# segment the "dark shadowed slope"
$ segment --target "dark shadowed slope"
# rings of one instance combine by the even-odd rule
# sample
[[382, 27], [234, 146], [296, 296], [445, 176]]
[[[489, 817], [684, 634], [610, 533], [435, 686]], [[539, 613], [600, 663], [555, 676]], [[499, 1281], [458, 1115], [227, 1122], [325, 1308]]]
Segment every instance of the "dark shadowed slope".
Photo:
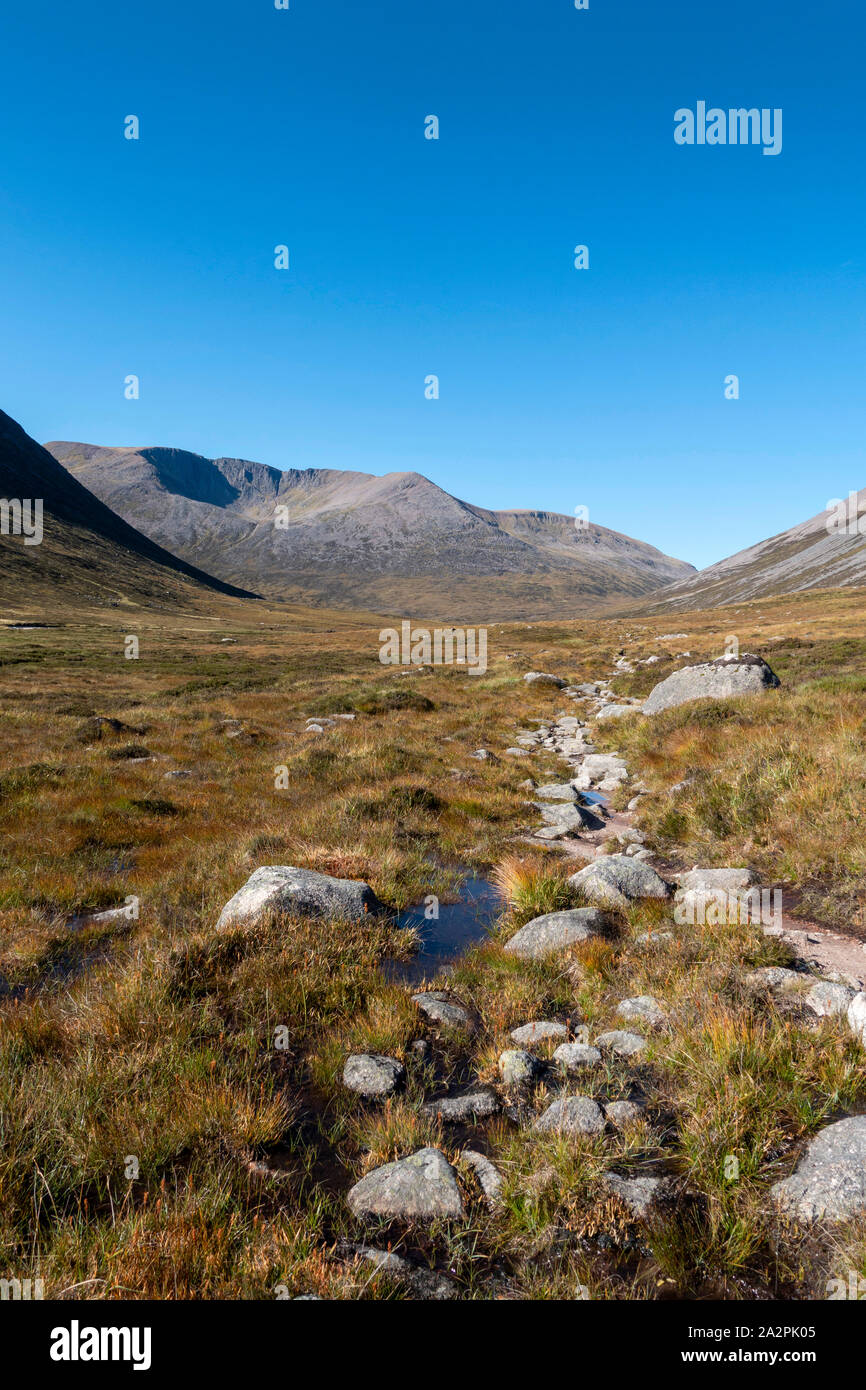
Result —
[[202, 597], [206, 591], [243, 596], [245, 591], [222, 582], [167, 552], [110, 510], [67, 471], [8, 415], [0, 411], [0, 497], [6, 501], [43, 501], [43, 538], [40, 544], [26, 544], [23, 534], [12, 534], [13, 520], [4, 520], [5, 534], [0, 534], [0, 592], [7, 603], [52, 598], [110, 605], [137, 603], [186, 603]]
[[693, 572], [693, 568], [645, 544], [596, 525], [578, 532], [573, 518], [540, 511], [489, 511], [455, 498], [418, 473], [369, 474], [331, 469], [286, 470], [237, 459], [212, 460], [180, 450], [161, 448], [110, 448], [74, 443], [52, 443], [45, 446], [70, 472], [111, 508], [163, 546], [223, 578], [275, 597], [390, 612], [442, 612], [451, 617], [524, 617], [597, 611], [614, 598], [641, 595]]

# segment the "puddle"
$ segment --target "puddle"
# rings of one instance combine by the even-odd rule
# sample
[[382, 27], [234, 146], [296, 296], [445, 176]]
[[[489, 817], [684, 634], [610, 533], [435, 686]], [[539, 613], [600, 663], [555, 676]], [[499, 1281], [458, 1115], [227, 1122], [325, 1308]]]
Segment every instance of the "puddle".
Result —
[[398, 914], [396, 922], [399, 927], [414, 927], [419, 934], [419, 949], [409, 960], [388, 960], [382, 964], [383, 974], [390, 980], [419, 985], [441, 973], [443, 967], [452, 962], [468, 947], [485, 939], [504, 903], [500, 890], [484, 878], [469, 875], [461, 884], [459, 901], [440, 905], [437, 920], [425, 919], [423, 903]]

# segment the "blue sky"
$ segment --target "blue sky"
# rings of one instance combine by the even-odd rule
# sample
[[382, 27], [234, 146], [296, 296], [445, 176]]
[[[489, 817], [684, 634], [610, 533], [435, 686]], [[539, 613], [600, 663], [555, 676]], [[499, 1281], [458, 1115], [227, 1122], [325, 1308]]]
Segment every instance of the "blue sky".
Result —
[[[575, 511], [702, 566], [820, 511], [828, 499], [866, 485], [864, 381], [864, 135], [862, 6], [730, 0], [724, 5], [595, 0], [582, 12], [569, 0], [295, 0], [282, 12], [269, 0], [143, 0], [137, 4], [49, 2], [6, 9], [2, 24], [0, 231], [0, 404], [38, 438], [169, 445], [285, 466], [418, 471], [472, 503]], [[775, 158], [754, 147], [677, 147], [673, 139], [675, 109], [708, 105], [783, 108], [783, 151]], [[574, 270], [572, 247], [590, 246], [590, 270]], [[122, 138], [127, 114], [140, 116], [140, 141]], [[274, 270], [274, 246], [290, 246], [290, 270]], [[124, 400], [124, 378], [139, 375], [140, 400]], [[739, 375], [740, 400], [724, 400], [724, 378]], [[440, 140], [424, 140], [426, 115], [439, 115]], [[424, 399], [427, 374], [440, 376], [440, 400]]]

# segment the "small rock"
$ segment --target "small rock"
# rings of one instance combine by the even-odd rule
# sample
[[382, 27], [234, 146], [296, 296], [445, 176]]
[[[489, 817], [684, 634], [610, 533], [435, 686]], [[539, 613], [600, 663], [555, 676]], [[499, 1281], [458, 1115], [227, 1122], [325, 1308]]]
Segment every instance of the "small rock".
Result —
[[524, 675], [524, 682], [532, 686], [550, 686], [560, 689], [564, 689], [568, 685], [566, 681], [556, 676], [549, 673], [530, 671]]
[[810, 978], [805, 973], [778, 966], [769, 966], [760, 968], [746, 974], [743, 978], [743, 982], [748, 988], [756, 990], [765, 989], [785, 991], [796, 988]]
[[866, 1046], [866, 992], [861, 991], [857, 993], [851, 1002], [847, 1015], [849, 1026], [862, 1043]]
[[433, 1022], [453, 1028], [458, 1028], [474, 1031], [475, 1021], [468, 1009], [446, 992], [438, 991], [431, 991], [412, 995], [412, 1001]]
[[391, 1251], [382, 1251], [366, 1245], [344, 1245], [345, 1253], [370, 1265], [378, 1272], [384, 1273], [409, 1287], [425, 1300], [440, 1301], [454, 1298], [457, 1294], [457, 1287], [452, 1279], [421, 1267]]
[[646, 1049], [646, 1040], [639, 1035], [629, 1031], [619, 1030], [613, 1030], [602, 1034], [596, 1038], [596, 1045], [603, 1050], [609, 1050], [618, 1056], [630, 1058], [640, 1056]]
[[623, 1177], [612, 1172], [608, 1172], [603, 1175], [603, 1179], [608, 1187], [630, 1210], [635, 1217], [644, 1218], [662, 1195], [667, 1185], [665, 1179], [650, 1177]]
[[637, 1103], [629, 1101], [614, 1101], [605, 1105], [604, 1109], [607, 1120], [618, 1128], [624, 1128], [633, 1123], [642, 1116], [644, 1107]]
[[429, 1220], [440, 1218], [463, 1218], [464, 1207], [454, 1170], [440, 1150], [433, 1147], [425, 1147], [408, 1157], [385, 1165], [370, 1172], [349, 1190], [347, 1201], [354, 1216], [378, 1216], [386, 1218]]
[[502, 1176], [493, 1163], [484, 1155], [468, 1148], [460, 1153], [460, 1162], [470, 1168], [475, 1174], [489, 1207], [494, 1210], [500, 1203], [504, 1184]]
[[650, 996], [638, 996], [622, 1000], [617, 1007], [617, 1012], [620, 1016], [628, 1021], [644, 1021], [648, 1026], [655, 1027], [660, 1026], [666, 1022], [666, 1014], [656, 1000]]
[[527, 1084], [535, 1078], [543, 1068], [543, 1063], [536, 1057], [524, 1049], [507, 1049], [500, 1056], [498, 1060], [498, 1069], [504, 1083], [511, 1085]]
[[586, 1097], [569, 1097], [554, 1101], [536, 1121], [534, 1127], [537, 1131], [546, 1132], [551, 1131], [570, 1134], [595, 1135], [603, 1132], [605, 1125], [604, 1115], [595, 1101]]
[[526, 1024], [512, 1030], [509, 1037], [520, 1046], [533, 1044], [543, 1040], [554, 1039], [566, 1039], [568, 1035], [567, 1027], [560, 1022], [550, 1021], [540, 1021]]
[[388, 1056], [377, 1054], [357, 1054], [349, 1057], [344, 1065], [343, 1082], [348, 1088], [367, 1098], [383, 1098], [393, 1094], [405, 1078], [405, 1070], [400, 1062]]
[[492, 1088], [483, 1086], [456, 1096], [443, 1097], [429, 1102], [422, 1106], [424, 1113], [449, 1123], [469, 1122], [495, 1114], [499, 1108], [499, 1100]]
[[596, 1048], [582, 1043], [565, 1043], [556, 1048], [553, 1055], [553, 1062], [567, 1074], [576, 1074], [585, 1069], [600, 1064], [602, 1059], [601, 1052]]

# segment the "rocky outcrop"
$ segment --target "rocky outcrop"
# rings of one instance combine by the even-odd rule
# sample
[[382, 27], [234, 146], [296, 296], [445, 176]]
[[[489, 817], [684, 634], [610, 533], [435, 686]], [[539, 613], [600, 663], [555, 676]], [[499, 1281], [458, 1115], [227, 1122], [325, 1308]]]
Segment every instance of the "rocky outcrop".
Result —
[[256, 922], [269, 912], [281, 911], [306, 917], [357, 921], [384, 909], [367, 882], [333, 878], [313, 871], [290, 866], [265, 866], [256, 870], [224, 907], [216, 924], [217, 930], [240, 923], [249, 924]]

